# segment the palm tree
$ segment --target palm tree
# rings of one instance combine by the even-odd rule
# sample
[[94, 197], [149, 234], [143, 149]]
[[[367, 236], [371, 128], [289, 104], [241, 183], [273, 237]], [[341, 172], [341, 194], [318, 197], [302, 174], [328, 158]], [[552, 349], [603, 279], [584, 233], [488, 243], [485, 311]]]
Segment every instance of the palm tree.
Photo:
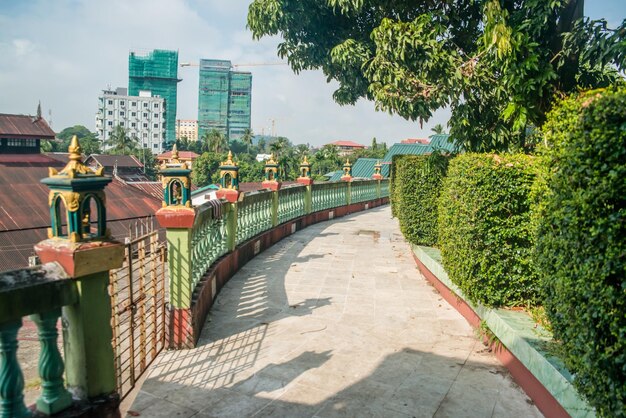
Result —
[[444, 134], [444, 128], [442, 124], [436, 124], [432, 129], [432, 131], [436, 134]]
[[253, 131], [250, 128], [246, 128], [243, 134], [241, 139], [246, 145], [246, 151], [249, 152], [249, 148], [252, 143], [252, 142], [254, 135]]
[[221, 132], [214, 128], [210, 131], [206, 133], [202, 136], [203, 148], [206, 151], [211, 151], [216, 153], [220, 153], [225, 150], [228, 146], [228, 142], [226, 136]]
[[136, 138], [131, 138], [124, 127], [118, 124], [114, 129], [110, 137], [106, 142], [107, 146], [110, 146], [114, 152], [126, 155], [130, 154], [132, 151], [136, 150], [137, 146]]

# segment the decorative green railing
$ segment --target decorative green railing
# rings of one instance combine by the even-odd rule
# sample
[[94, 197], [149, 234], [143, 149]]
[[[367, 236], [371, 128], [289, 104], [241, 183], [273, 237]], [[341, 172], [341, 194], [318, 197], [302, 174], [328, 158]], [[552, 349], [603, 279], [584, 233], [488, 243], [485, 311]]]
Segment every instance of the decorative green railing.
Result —
[[22, 317], [30, 315], [31, 320], [37, 325], [39, 342], [41, 346], [38, 368], [41, 381], [41, 393], [36, 405], [38, 411], [48, 415], [65, 409], [71, 405], [73, 399], [65, 386], [63, 376], [65, 368], [57, 343], [58, 336], [57, 323], [61, 315], [61, 307], [78, 303], [78, 293], [76, 281], [68, 280], [62, 268], [56, 262], [37, 267], [0, 273], [0, 417], [27, 417], [31, 416], [24, 403], [24, 381], [22, 371], [17, 359], [18, 342], [17, 335], [22, 325]]
[[313, 212], [345, 205], [347, 204], [347, 193], [348, 183], [344, 182], [333, 182], [329, 183], [316, 183], [312, 185], [312, 208]]
[[273, 217], [273, 195], [271, 191], [263, 192], [245, 193], [243, 200], [238, 203], [236, 238], [236, 243], [239, 244], [271, 228], [273, 225], [272, 221]]
[[289, 220], [305, 215], [305, 198], [306, 188], [303, 186], [292, 186], [278, 190], [278, 224], [281, 224]]
[[380, 197], [389, 197], [390, 187], [390, 183], [389, 179], [382, 179], [380, 182]]
[[228, 251], [227, 244], [227, 232], [225, 216], [225, 212], [221, 213], [216, 213], [217, 209], [213, 207], [202, 206], [197, 214], [191, 236], [191, 250], [192, 282], [194, 287], [213, 263]]
[[362, 181], [356, 180], [351, 183], [351, 203], [357, 203], [376, 199], [378, 196], [378, 183], [371, 181]]

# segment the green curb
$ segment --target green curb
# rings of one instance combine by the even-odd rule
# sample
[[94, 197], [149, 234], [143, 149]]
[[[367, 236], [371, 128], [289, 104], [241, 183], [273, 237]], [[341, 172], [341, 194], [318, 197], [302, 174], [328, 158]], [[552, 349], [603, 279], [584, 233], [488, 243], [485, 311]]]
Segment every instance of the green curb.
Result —
[[572, 383], [572, 376], [559, 358], [550, 353], [550, 348], [553, 344], [551, 333], [533, 322], [529, 316], [522, 312], [499, 309], [492, 309], [470, 302], [460, 289], [451, 282], [441, 263], [441, 255], [438, 249], [428, 247], [412, 245], [413, 252], [420, 262], [426, 266], [434, 276], [474, 310], [477, 315], [483, 320], [494, 334], [502, 343], [537, 379], [573, 418], [596, 417], [595, 411], [588, 403], [581, 398]]

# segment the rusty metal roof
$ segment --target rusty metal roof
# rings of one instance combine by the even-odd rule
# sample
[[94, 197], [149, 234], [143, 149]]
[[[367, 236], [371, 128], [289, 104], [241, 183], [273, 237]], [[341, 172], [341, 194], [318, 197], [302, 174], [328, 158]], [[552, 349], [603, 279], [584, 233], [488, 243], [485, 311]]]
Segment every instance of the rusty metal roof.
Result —
[[[193, 161], [200, 155], [196, 153], [191, 151], [178, 151], [179, 159], [180, 160], [188, 160]], [[157, 160], [161, 161], [163, 160], [167, 160], [171, 159], [172, 153], [172, 151], [168, 151], [156, 156]]]
[[[11, 196], [0, 201], [0, 231], [19, 230], [46, 227], [50, 225], [50, 218], [47, 200], [49, 188], [40, 183], [41, 179], [48, 176], [47, 167], [12, 167], [0, 166], [0, 186], [5, 196]], [[107, 199], [107, 219], [113, 220], [143, 217], [153, 215], [161, 206], [161, 200], [115, 179], [105, 190]]]
[[27, 115], [0, 114], [0, 136], [24, 137], [33, 138], [54, 139], [55, 135], [54, 131], [49, 126], [45, 119], [39, 117]]
[[68, 162], [62, 163], [59, 161], [42, 154], [0, 154], [0, 166], [19, 166], [23, 167], [28, 166], [34, 167], [41, 166], [63, 167]]
[[89, 166], [92, 166], [96, 164], [103, 167], [113, 167], [117, 164], [118, 168], [124, 167], [141, 168], [143, 167], [143, 164], [133, 156], [125, 155], [116, 155], [96, 154], [92, 154], [84, 160], [84, 163]]

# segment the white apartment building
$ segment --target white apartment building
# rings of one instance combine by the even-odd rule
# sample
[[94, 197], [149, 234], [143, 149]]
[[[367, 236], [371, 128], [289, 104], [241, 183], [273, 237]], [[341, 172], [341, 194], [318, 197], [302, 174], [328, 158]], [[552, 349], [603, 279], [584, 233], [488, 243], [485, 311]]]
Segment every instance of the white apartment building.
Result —
[[176, 139], [186, 138], [189, 140], [198, 140], [198, 120], [186, 120], [178, 119], [176, 122]]
[[164, 151], [163, 146], [166, 131], [165, 106], [164, 99], [158, 96], [152, 96], [151, 91], [140, 91], [138, 96], [127, 96], [127, 88], [118, 88], [114, 90], [103, 90], [103, 94], [99, 98], [99, 107], [96, 117], [96, 132], [104, 150], [112, 146], [107, 144], [116, 126], [120, 125], [125, 128], [127, 133], [131, 138], [135, 138], [139, 146], [151, 150], [153, 154], [159, 154]]

